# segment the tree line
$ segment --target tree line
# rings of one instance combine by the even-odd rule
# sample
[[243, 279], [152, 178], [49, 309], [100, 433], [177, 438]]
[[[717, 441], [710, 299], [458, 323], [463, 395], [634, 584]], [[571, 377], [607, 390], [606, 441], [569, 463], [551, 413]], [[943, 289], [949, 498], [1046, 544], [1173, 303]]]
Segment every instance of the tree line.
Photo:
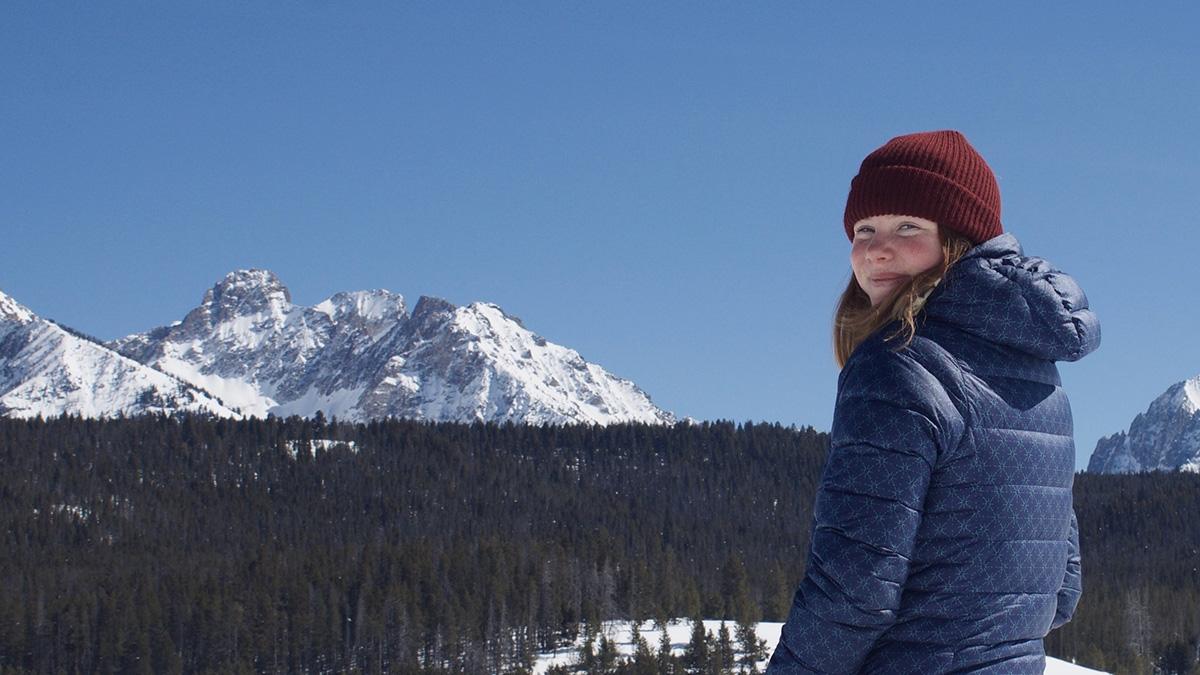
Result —
[[[829, 438], [816, 430], [761, 423], [570, 425], [459, 424], [392, 420], [358, 424], [299, 418], [252, 420], [144, 416], [127, 419], [0, 420], [0, 672], [354, 672], [435, 673], [529, 672], [535, 653], [570, 642], [604, 621], [706, 616], [740, 624], [784, 619], [803, 570], [815, 491]], [[1075, 620], [1046, 640], [1051, 655], [1118, 672], [1189, 672], [1199, 659], [1198, 575], [1200, 475], [1095, 476], [1079, 474], [1075, 486], [1084, 561], [1085, 593]], [[710, 672], [722, 657], [674, 664], [675, 672]], [[616, 658], [590, 671], [635, 672], [636, 658]]]

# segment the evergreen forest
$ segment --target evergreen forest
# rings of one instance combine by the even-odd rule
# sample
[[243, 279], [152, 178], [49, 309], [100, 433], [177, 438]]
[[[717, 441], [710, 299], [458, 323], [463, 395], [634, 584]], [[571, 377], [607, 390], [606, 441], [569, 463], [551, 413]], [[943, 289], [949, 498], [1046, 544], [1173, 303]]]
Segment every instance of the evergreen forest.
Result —
[[[0, 420], [0, 673], [334, 673], [529, 673], [535, 654], [586, 634], [587, 672], [738, 672], [752, 669], [728, 647], [752, 621], [783, 621], [804, 568], [813, 498], [829, 437], [813, 429], [747, 422], [546, 426], [379, 421], [363, 424], [293, 417], [250, 420], [146, 416], [124, 419]], [[1048, 654], [1117, 673], [1200, 673], [1200, 474], [1093, 475], [1076, 474], [1075, 493], [1084, 569], [1084, 596], [1073, 621], [1046, 638]], [[683, 659], [666, 657], [650, 645], [635, 658], [619, 659], [594, 631], [601, 621], [727, 617], [732, 632], [707, 645], [701, 630]]]

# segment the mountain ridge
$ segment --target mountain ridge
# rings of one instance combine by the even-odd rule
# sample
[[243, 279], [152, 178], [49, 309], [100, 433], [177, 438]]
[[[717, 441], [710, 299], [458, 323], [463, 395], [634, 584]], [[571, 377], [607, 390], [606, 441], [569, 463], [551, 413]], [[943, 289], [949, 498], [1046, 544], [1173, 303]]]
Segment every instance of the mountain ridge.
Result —
[[[13, 328], [32, 323], [54, 329], [94, 348], [81, 362], [96, 363], [116, 357], [156, 374], [160, 384], [169, 382], [203, 394], [211, 413], [226, 416], [315, 415], [362, 421], [392, 416], [435, 421], [509, 421], [529, 423], [608, 423], [628, 421], [674, 423], [675, 415], [656, 406], [639, 386], [585, 360], [577, 351], [548, 341], [494, 303], [477, 301], [461, 307], [439, 297], [422, 295], [410, 313], [403, 295], [383, 289], [338, 292], [311, 306], [294, 304], [287, 286], [269, 269], [236, 269], [205, 290], [200, 303], [175, 322], [105, 342], [41, 318], [6, 295], [0, 294], [0, 321]], [[80, 393], [76, 405], [62, 405], [60, 388], [48, 386], [27, 395], [25, 409], [77, 411], [85, 415], [136, 414], [141, 408], [128, 403], [89, 405], [81, 401], [95, 385], [84, 379], [69, 388]], [[0, 388], [1, 396], [20, 386], [19, 377]], [[148, 400], [175, 400], [163, 393], [146, 395]]]
[[42, 318], [0, 291], [0, 415], [15, 417], [56, 416], [62, 414], [75, 414], [87, 417], [129, 415], [159, 412], [185, 412], [202, 413], [238, 418], [241, 413], [203, 389], [116, 353], [92, 337], [48, 319]]

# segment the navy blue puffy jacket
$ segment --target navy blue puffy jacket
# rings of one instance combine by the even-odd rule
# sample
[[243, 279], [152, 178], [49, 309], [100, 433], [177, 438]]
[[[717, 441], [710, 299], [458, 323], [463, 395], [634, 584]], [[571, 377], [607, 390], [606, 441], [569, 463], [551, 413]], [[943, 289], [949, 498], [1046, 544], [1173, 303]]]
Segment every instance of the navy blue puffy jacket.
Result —
[[1045, 662], [1042, 638], [1071, 617], [1081, 593], [1080, 560], [1071, 492], [1075, 460], [1071, 411], [1054, 361], [1075, 361], [1099, 347], [1100, 325], [1075, 281], [1039, 258], [1026, 257], [1013, 235], [1004, 234], [977, 245], [949, 269], [924, 306], [914, 341], [899, 352], [881, 338], [897, 330], [894, 323], [876, 332], [854, 351], [840, 374], [829, 453], [817, 495], [807, 569], [767, 671], [773, 673], [1042, 673]]

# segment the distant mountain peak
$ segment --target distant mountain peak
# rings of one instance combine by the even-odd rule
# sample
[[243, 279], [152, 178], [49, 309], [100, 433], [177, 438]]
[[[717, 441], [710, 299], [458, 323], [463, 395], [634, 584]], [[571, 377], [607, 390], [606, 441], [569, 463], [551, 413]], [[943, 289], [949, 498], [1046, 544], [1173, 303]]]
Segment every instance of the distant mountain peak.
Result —
[[366, 291], [340, 292], [312, 307], [310, 311], [325, 315], [332, 321], [334, 332], [344, 336], [350, 336], [350, 343], [361, 346], [363, 341], [358, 338], [365, 337], [367, 342], [373, 342], [386, 334], [393, 328], [406, 322], [408, 317], [403, 296], [384, 289]]
[[439, 297], [423, 295], [419, 297], [418, 302], [413, 311], [413, 319], [422, 318], [435, 314], [453, 313], [457, 307], [452, 303]]
[[267, 269], [251, 268], [233, 270], [226, 274], [213, 288], [219, 290], [224, 290], [249, 287], [256, 288], [282, 289], [286, 294], [286, 289], [275, 273]]
[[1198, 410], [1200, 410], [1200, 375], [1185, 381], [1178, 394], [1178, 403], [1180, 407], [1194, 414]]
[[207, 308], [214, 319], [218, 322], [232, 318], [272, 310], [282, 311], [291, 304], [290, 292], [272, 271], [261, 269], [244, 269], [232, 271], [206, 292], [202, 302], [202, 307]]
[[1200, 470], [1200, 375], [1174, 384], [1152, 402], [1146, 411], [1137, 415], [1127, 430], [1100, 439], [1089, 461], [1088, 471], [1102, 473], [1129, 473], [1148, 471]]
[[10, 322], [17, 324], [25, 324], [34, 321], [36, 317], [31, 311], [6, 294], [0, 291], [0, 321]]
[[314, 310], [324, 313], [336, 322], [351, 317], [368, 321], [377, 321], [383, 319], [405, 318], [405, 303], [402, 295], [383, 289], [376, 290], [339, 292], [314, 306]]
[[408, 333], [419, 339], [429, 339], [446, 324], [452, 321], [458, 308], [448, 301], [437, 297], [421, 295], [413, 310], [406, 329]]

